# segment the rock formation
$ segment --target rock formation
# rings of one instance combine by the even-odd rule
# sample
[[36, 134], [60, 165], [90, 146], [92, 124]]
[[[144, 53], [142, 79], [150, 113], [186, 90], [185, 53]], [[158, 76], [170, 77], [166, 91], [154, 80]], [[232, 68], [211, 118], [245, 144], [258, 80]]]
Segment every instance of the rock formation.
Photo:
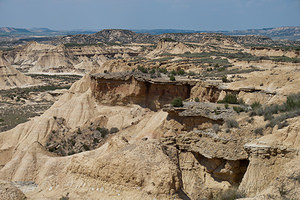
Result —
[[26, 87], [35, 85], [39, 84], [39, 81], [35, 80], [28, 76], [26, 76], [17, 70], [9, 64], [3, 56], [1, 52], [0, 53], [0, 90], [12, 88], [17, 87]]

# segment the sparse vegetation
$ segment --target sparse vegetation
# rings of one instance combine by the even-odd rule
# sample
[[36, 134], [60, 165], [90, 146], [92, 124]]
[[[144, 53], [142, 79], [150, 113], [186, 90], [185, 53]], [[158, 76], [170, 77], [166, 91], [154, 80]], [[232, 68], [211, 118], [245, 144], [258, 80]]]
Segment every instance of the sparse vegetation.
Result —
[[165, 74], [169, 73], [167, 72], [169, 71], [165, 68], [159, 68], [159, 72]]
[[229, 108], [229, 104], [227, 103], [226, 102], [224, 106], [226, 110], [227, 109]]
[[180, 68], [180, 69], [177, 70], [177, 75], [182, 75], [180, 76], [185, 75], [185, 71], [184, 70]]
[[263, 135], [263, 128], [256, 128], [254, 131], [255, 134], [259, 135]]
[[175, 77], [172, 73], [170, 76], [170, 81], [176, 81]]
[[220, 128], [218, 124], [214, 124], [212, 127], [212, 128], [217, 134], [220, 130]]
[[238, 190], [238, 187], [233, 187], [225, 191], [222, 191], [218, 194], [217, 195], [215, 199], [218, 200], [235, 200], [241, 198], [245, 198], [246, 196], [245, 192]]
[[241, 112], [243, 112], [247, 110], [242, 106], [233, 106], [233, 110], [239, 114]]
[[171, 103], [174, 107], [183, 107], [183, 103], [182, 98], [178, 97], [178, 98], [173, 99]]
[[224, 75], [222, 78], [222, 82], [226, 83], [229, 82], [227, 78], [228, 77]]
[[260, 108], [261, 106], [262, 105], [258, 102], [253, 102], [255, 103], [251, 104], [251, 108], [255, 110], [256, 109]]
[[68, 192], [66, 196], [62, 196], [59, 200], [69, 200], [71, 198], [68, 197], [69, 193]]
[[235, 94], [229, 94], [231, 93], [227, 94], [226, 94], [224, 98], [222, 99], [224, 100], [218, 101], [218, 103], [222, 103], [235, 104], [239, 104], [239, 102]]
[[[100, 132], [101, 133], [101, 137], [104, 138], [108, 133], [109, 135], [109, 130], [106, 128], [97, 127], [96, 130]], [[114, 128], [113, 130], [115, 130]]]
[[139, 65], [137, 68], [137, 69], [143, 73], [148, 73], [148, 69], [144, 67]]
[[160, 41], [167, 42], [175, 42], [177, 41], [171, 38], [163, 38], [161, 39], [160, 40]]
[[300, 115], [300, 93], [297, 94], [295, 94], [288, 96], [286, 102], [280, 105], [275, 105], [265, 106], [264, 108], [258, 104], [254, 105], [254, 109], [250, 114], [250, 116], [256, 116], [254, 115], [264, 116], [264, 120], [270, 122], [265, 126], [268, 127], [273, 127], [278, 124], [278, 128], [282, 128], [286, 126], [288, 126], [288, 122], [286, 121], [288, 118], [292, 118]]
[[90, 149], [90, 147], [88, 145], [84, 144], [82, 146], [85, 151], [89, 151]]
[[113, 134], [119, 132], [119, 129], [115, 127], [112, 127], [109, 132], [111, 133], [109, 134]]
[[231, 129], [229, 128], [239, 128], [239, 126], [238, 122], [234, 119], [228, 119], [230, 120], [226, 120], [226, 123], [225, 121], [227, 128]]

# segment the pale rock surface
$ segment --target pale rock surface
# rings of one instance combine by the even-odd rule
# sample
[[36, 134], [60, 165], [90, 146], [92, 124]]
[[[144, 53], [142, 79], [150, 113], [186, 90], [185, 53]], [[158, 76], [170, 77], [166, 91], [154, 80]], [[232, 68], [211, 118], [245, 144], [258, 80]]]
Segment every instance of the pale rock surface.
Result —
[[1, 52], [0, 53], [0, 90], [13, 88], [18, 87], [23, 87], [41, 84], [41, 82], [23, 74], [10, 65], [7, 61], [3, 56]]
[[26, 197], [22, 191], [21, 191], [15, 186], [11, 183], [6, 181], [0, 180], [0, 196], [1, 200], [25, 200], [26, 198]]

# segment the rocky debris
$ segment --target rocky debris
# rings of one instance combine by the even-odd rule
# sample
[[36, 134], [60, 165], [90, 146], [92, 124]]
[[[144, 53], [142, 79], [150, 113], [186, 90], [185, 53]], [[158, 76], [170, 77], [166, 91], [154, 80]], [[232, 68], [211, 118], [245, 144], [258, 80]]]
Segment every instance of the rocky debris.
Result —
[[55, 121], [56, 123], [52, 131], [52, 133], [48, 138], [46, 142], [46, 149], [51, 152], [55, 153], [60, 156], [64, 156], [71, 155], [82, 152], [92, 150], [98, 148], [105, 143], [108, 138], [113, 134], [119, 132], [119, 128], [113, 127], [110, 129], [105, 128], [108, 120], [105, 116], [101, 116], [95, 121], [90, 123], [89, 125], [82, 128], [77, 127], [77, 130], [71, 130], [71, 128], [66, 126], [66, 122], [65, 119], [60, 117], [58, 118], [54, 116]]
[[226, 108], [221, 104], [212, 103], [206, 102], [184, 102], [184, 106], [182, 107], [175, 107], [170, 104], [164, 106], [163, 109], [165, 112], [172, 113], [177, 113], [175, 114], [181, 117], [202, 117], [210, 119], [216, 121], [222, 121], [222, 122], [229, 118], [231, 118], [235, 113], [233, 109], [231, 108]]
[[25, 200], [26, 198], [25, 194], [15, 186], [11, 183], [6, 181], [1, 180], [0, 183], [0, 194], [1, 200]]

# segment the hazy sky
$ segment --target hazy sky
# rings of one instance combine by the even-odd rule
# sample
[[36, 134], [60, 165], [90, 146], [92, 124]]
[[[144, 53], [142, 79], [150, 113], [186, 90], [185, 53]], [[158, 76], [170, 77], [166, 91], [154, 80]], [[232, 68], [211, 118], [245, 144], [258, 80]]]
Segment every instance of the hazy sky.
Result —
[[44, 27], [57, 30], [88, 29], [98, 30], [106, 28], [145, 29], [165, 29], [169, 28], [176, 29], [203, 30], [233, 30], [287, 26], [300, 26], [300, 0], [0, 0], [0, 27], [17, 27], [21, 28]]

